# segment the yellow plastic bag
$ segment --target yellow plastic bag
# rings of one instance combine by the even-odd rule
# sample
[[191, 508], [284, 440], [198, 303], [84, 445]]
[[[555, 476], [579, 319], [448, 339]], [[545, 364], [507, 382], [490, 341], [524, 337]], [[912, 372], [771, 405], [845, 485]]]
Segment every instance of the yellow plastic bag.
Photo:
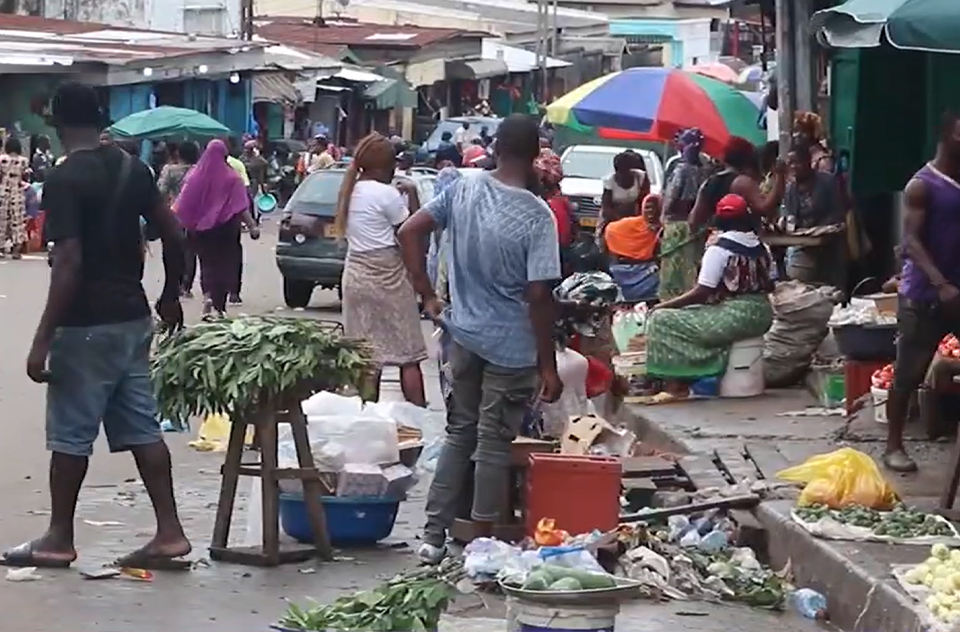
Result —
[[[226, 450], [231, 428], [230, 416], [223, 414], [210, 414], [204, 420], [199, 429], [197, 439], [188, 443], [190, 447], [202, 452], [218, 452]], [[245, 444], [250, 445], [253, 439], [253, 426], [247, 428], [245, 439]]]
[[871, 457], [851, 448], [842, 448], [833, 452], [811, 457], [801, 464], [778, 472], [777, 477], [786, 481], [806, 484], [798, 500], [798, 505], [824, 504], [832, 508], [840, 508], [850, 505], [861, 505], [879, 510], [890, 509], [898, 500], [897, 494], [884, 478]]

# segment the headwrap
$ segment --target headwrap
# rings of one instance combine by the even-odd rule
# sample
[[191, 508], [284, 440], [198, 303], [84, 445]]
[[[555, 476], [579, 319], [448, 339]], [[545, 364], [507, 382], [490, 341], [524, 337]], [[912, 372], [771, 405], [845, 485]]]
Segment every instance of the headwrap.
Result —
[[187, 175], [175, 205], [182, 226], [188, 230], [203, 231], [222, 225], [249, 208], [249, 200], [247, 190], [238, 174], [226, 161], [228, 153], [226, 145], [221, 140], [212, 140], [208, 144], [200, 159]]
[[716, 206], [716, 218], [731, 219], [746, 216], [749, 212], [749, 208], [747, 202], [742, 196], [735, 194], [727, 194], [720, 199]]
[[675, 138], [675, 142], [677, 145], [683, 161], [692, 164], [700, 164], [700, 156], [704, 142], [704, 136], [698, 128], [689, 128], [678, 132]]
[[561, 161], [558, 155], [548, 148], [543, 148], [534, 162], [534, 168], [539, 178], [543, 184], [551, 187], [559, 185], [564, 176]]
[[793, 132], [806, 132], [812, 141], [816, 142], [824, 140], [824, 135], [821, 117], [813, 112], [805, 111], [799, 111], [795, 113], [793, 127]]

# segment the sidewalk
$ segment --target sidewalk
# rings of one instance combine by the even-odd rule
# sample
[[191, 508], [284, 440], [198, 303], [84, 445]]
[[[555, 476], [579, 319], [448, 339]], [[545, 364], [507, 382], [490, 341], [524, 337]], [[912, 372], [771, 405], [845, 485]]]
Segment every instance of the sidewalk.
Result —
[[[885, 427], [875, 423], [868, 409], [847, 425], [843, 417], [783, 415], [817, 405], [810, 393], [800, 390], [773, 390], [757, 398], [741, 400], [704, 400], [658, 406], [629, 406], [626, 413], [637, 420], [639, 435], [652, 443], [687, 454], [681, 462], [699, 489], [728, 484], [712, 460], [715, 451], [734, 478], [738, 481], [775, 480], [776, 472], [816, 454], [831, 451], [847, 445], [879, 458], [884, 446]], [[780, 567], [789, 560], [799, 584], [820, 590], [828, 599], [832, 624], [849, 631], [894, 632], [921, 628], [912, 602], [890, 576], [890, 564], [917, 563], [929, 556], [927, 546], [873, 544], [818, 540], [798, 528], [789, 518], [790, 501], [764, 502], [756, 513], [769, 531], [773, 564]], [[929, 509], [935, 507], [950, 461], [952, 444], [923, 442], [921, 428], [909, 427], [909, 448], [920, 465], [920, 472], [910, 475], [887, 474], [889, 480], [908, 503]]]

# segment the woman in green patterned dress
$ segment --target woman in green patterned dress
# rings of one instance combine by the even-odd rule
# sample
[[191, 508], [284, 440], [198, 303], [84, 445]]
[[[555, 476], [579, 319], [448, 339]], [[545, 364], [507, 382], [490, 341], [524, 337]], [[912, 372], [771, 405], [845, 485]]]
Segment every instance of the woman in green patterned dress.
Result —
[[704, 377], [719, 376], [725, 371], [730, 349], [734, 342], [763, 335], [772, 323], [772, 310], [767, 296], [773, 286], [771, 278], [771, 258], [767, 249], [760, 241], [757, 233], [758, 217], [750, 212], [747, 202], [739, 195], [727, 194], [716, 205], [715, 225], [721, 232], [716, 242], [705, 250], [696, 286], [682, 295], [653, 307], [647, 326], [647, 371], [649, 376], [664, 379], [666, 392], [673, 396], [686, 396], [688, 383]]
[[688, 223], [689, 216], [697, 197], [704, 171], [701, 159], [701, 152], [704, 140], [702, 133], [697, 128], [690, 128], [678, 134], [676, 141], [681, 157], [679, 162], [669, 177], [665, 190], [662, 219], [663, 231], [661, 247], [662, 256], [660, 271], [659, 298], [664, 301], [678, 297], [695, 285], [697, 276], [697, 266], [703, 241], [694, 238]]

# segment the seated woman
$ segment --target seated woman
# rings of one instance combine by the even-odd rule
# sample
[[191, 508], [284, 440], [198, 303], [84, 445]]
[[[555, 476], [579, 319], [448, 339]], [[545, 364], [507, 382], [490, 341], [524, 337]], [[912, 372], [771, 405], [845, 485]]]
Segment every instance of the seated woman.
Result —
[[715, 225], [721, 232], [715, 244], [706, 247], [696, 287], [682, 295], [653, 307], [647, 325], [647, 371], [649, 376], [664, 379], [667, 393], [663, 400], [688, 394], [688, 383], [701, 378], [722, 375], [726, 369], [730, 348], [735, 342], [763, 335], [771, 325], [773, 316], [767, 295], [773, 288], [770, 271], [772, 263], [769, 253], [757, 236], [758, 217], [750, 212], [747, 202], [739, 195], [727, 194], [716, 205]]
[[660, 221], [660, 197], [654, 194], [645, 196], [641, 205], [642, 215], [620, 219], [609, 224], [604, 233], [604, 239], [609, 261], [609, 270], [611, 276], [620, 288], [624, 299], [629, 302], [651, 301], [657, 299], [659, 286], [658, 265], [656, 259], [659, 248], [661, 228]]

